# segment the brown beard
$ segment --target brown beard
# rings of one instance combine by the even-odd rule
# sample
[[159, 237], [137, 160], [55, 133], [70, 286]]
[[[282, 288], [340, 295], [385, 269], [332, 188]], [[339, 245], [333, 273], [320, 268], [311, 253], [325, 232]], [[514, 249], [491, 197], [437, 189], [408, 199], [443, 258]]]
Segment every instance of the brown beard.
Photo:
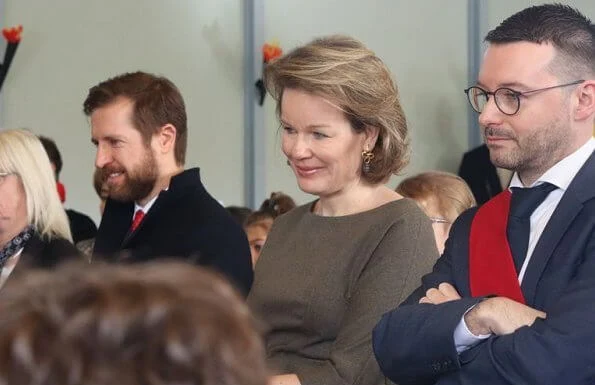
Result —
[[149, 148], [145, 155], [139, 165], [128, 171], [120, 167], [104, 167], [101, 171], [105, 181], [110, 174], [116, 172], [122, 172], [126, 181], [120, 187], [111, 186], [108, 181], [109, 198], [122, 202], [130, 202], [142, 200], [148, 196], [154, 188], [157, 180], [157, 169], [155, 159]]

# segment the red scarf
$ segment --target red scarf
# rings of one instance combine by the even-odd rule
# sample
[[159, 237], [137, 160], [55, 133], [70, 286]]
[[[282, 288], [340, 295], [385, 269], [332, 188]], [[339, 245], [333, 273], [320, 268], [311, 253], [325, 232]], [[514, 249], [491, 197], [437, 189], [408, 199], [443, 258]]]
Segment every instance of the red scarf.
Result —
[[505, 190], [484, 204], [476, 213], [471, 226], [469, 249], [469, 266], [470, 286], [472, 297], [478, 297], [489, 295], [503, 296], [524, 304], [525, 300], [521, 290], [506, 234], [511, 195], [510, 190]]

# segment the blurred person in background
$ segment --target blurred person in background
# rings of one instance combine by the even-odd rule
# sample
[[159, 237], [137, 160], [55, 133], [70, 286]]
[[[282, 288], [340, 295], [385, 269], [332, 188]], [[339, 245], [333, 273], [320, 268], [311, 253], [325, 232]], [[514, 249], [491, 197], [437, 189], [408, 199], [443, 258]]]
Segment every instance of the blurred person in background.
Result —
[[472, 193], [466, 182], [460, 177], [451, 173], [436, 171], [428, 171], [405, 179], [397, 186], [396, 191], [403, 196], [415, 200], [422, 209], [431, 220], [438, 249], [441, 255], [444, 250], [444, 246], [452, 224], [462, 212], [477, 205]]
[[287, 212], [296, 207], [294, 200], [289, 196], [280, 192], [273, 192], [270, 197], [264, 201], [259, 209], [248, 216], [245, 220], [243, 225], [249, 241], [253, 266], [255, 265], [260, 256], [261, 251], [266, 241], [269, 232], [275, 219], [279, 216]]

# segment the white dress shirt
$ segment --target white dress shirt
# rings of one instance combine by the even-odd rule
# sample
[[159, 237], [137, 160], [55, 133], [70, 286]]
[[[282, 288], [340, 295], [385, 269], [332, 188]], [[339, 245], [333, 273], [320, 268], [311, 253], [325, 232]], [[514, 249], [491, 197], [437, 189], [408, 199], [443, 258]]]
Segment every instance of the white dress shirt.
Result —
[[153, 198], [143, 206], [141, 206], [137, 203], [135, 201], [135, 208], [133, 214], [133, 220], [137, 211], [141, 210], [146, 215], [157, 199], [159, 195], [157, 195]]
[[[591, 155], [595, 149], [595, 138], [590, 138], [586, 143], [573, 153], [560, 161], [548, 170], [529, 187], [533, 187], [548, 182], [556, 186], [558, 189], [553, 190], [539, 206], [535, 209], [530, 218], [530, 233], [527, 254], [518, 276], [519, 283], [522, 283], [527, 267], [537, 243], [553, 213], [575, 176]], [[484, 339], [488, 338], [491, 335], [484, 335], [476, 336], [469, 331], [463, 316], [456, 328], [454, 332], [454, 339], [456, 348], [459, 353], [468, 349]], [[528, 187], [523, 185], [517, 173], [514, 174], [509, 187]]]

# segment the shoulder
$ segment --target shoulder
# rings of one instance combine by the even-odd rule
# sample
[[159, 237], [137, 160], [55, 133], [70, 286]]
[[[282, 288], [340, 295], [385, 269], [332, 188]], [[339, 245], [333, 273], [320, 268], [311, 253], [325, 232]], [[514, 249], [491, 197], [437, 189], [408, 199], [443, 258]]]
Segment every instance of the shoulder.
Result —
[[163, 210], [175, 210], [181, 213], [185, 212], [189, 215], [205, 217], [214, 214], [218, 216], [221, 213], [226, 212], [225, 208], [205, 188], [201, 181], [199, 172], [197, 168], [193, 168], [184, 171], [173, 178], [167, 191], [163, 191], [160, 198]]
[[[371, 226], [381, 226], [386, 230], [382, 242], [388, 242], [393, 244], [399, 248], [416, 243], [432, 240], [434, 236], [432, 230], [430, 220], [414, 201], [408, 198], [403, 198], [382, 206], [378, 209], [374, 210], [374, 222], [378, 225]], [[430, 246], [434, 246], [434, 243], [430, 242]]]
[[29, 242], [24, 249], [23, 253], [28, 255], [33, 261], [33, 263], [41, 267], [50, 267], [69, 260], [83, 259], [82, 258], [80, 251], [69, 241], [63, 238], [54, 238], [50, 240], [43, 239], [36, 235]]
[[277, 236], [284, 237], [294, 234], [297, 231], [304, 231], [307, 229], [308, 234], [312, 231], [319, 227], [318, 221], [316, 219], [318, 216], [310, 212], [315, 201], [313, 201], [297, 207], [275, 218], [275, 219], [267, 237], [267, 241], [270, 239], [276, 239]]
[[79, 252], [75, 245], [66, 239], [62, 238], [55, 238], [45, 242], [46, 245], [45, 250], [49, 255], [54, 255], [58, 258], [67, 257], [78, 256]]
[[70, 209], [65, 209], [66, 213], [69, 220], [69, 221], [79, 223], [91, 224], [95, 227], [95, 224], [92, 219], [88, 216], [84, 214], [74, 210]]
[[404, 198], [392, 201], [368, 212], [368, 215], [372, 217], [375, 222], [385, 222], [389, 224], [396, 224], [407, 227], [416, 227], [423, 223], [429, 223], [429, 219], [417, 204], [415, 201], [409, 198]]
[[471, 223], [473, 220], [479, 209], [479, 207], [473, 207], [466, 210], [458, 216], [454, 223], [453, 224], [453, 228], [456, 224], [457, 227], [463, 226], [461, 227], [470, 227]]
[[317, 201], [313, 201], [294, 208], [287, 212], [275, 218], [275, 223], [288, 222], [293, 222], [298, 221], [306, 215], [311, 214], [312, 206]]

